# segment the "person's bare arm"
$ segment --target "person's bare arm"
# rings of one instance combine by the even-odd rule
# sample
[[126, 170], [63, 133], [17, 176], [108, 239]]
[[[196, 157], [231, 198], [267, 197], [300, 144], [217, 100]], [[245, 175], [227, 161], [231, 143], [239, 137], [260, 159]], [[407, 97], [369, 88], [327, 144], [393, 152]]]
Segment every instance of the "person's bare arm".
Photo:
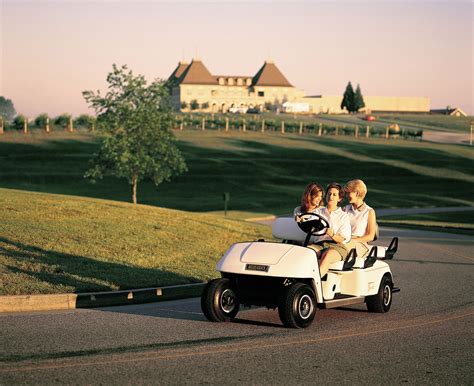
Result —
[[368, 218], [368, 222], [366, 230], [365, 235], [361, 237], [356, 237], [352, 239], [353, 241], [358, 242], [369, 242], [374, 240], [376, 232], [376, 217], [375, 212], [372, 208], [369, 212]]

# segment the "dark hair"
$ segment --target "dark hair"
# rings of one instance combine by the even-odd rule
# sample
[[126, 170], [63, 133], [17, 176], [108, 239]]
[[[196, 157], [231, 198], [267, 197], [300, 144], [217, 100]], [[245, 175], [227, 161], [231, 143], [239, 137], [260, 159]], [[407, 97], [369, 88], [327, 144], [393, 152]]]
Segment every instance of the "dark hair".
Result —
[[311, 204], [313, 198], [317, 196], [319, 192], [320, 193], [323, 194], [323, 187], [319, 184], [312, 182], [306, 186], [301, 198], [301, 206], [300, 208], [301, 212], [306, 212], [309, 208]]
[[339, 195], [340, 201], [345, 197], [345, 192], [342, 186], [338, 183], [333, 182], [333, 183], [328, 184], [325, 191], [325, 198], [327, 203], [327, 199], [326, 198], [330, 189], [333, 188], [338, 190], [339, 191]]

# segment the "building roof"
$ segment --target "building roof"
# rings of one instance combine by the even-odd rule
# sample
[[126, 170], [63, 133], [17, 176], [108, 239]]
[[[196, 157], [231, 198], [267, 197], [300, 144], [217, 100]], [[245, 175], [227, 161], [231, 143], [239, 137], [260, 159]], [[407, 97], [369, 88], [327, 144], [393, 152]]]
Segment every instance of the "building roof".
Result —
[[269, 61], [265, 61], [264, 65], [259, 70], [255, 76], [212, 75], [202, 62], [198, 59], [193, 59], [191, 63], [180, 62], [168, 79], [168, 83], [174, 86], [180, 84], [213, 85], [218, 84], [218, 78], [239, 78], [246, 79], [251, 78], [253, 86], [293, 87], [273, 62]]
[[187, 62], [181, 61], [178, 64], [178, 65], [171, 75], [170, 74], [169, 80], [177, 80], [183, 73], [189, 65]]
[[177, 81], [181, 84], [216, 84], [217, 82], [215, 77], [213, 77], [209, 71], [200, 60], [194, 59], [184, 70]]
[[277, 67], [273, 62], [266, 60], [264, 64], [253, 78], [251, 83], [255, 86], [272, 86], [289, 87], [293, 87]]

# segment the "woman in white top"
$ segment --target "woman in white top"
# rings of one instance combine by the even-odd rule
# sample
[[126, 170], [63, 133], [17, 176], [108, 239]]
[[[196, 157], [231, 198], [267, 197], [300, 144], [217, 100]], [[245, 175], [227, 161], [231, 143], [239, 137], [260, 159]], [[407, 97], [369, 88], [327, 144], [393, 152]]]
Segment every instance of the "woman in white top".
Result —
[[338, 206], [344, 197], [344, 191], [341, 185], [334, 183], [330, 183], [326, 189], [326, 207], [320, 209], [320, 214], [327, 218], [330, 226], [327, 230], [326, 234], [321, 240], [322, 248], [320, 254], [320, 273], [322, 278], [327, 273], [330, 264], [344, 259], [347, 255], [349, 251], [348, 246], [351, 240], [351, 228], [348, 215]]
[[364, 201], [367, 192], [367, 188], [364, 182], [359, 179], [349, 181], [344, 188], [350, 204], [343, 208], [349, 217], [351, 227], [352, 241], [354, 242], [358, 257], [365, 257], [369, 251], [369, 247], [367, 243], [375, 239], [376, 231], [376, 215], [374, 209], [367, 205]]

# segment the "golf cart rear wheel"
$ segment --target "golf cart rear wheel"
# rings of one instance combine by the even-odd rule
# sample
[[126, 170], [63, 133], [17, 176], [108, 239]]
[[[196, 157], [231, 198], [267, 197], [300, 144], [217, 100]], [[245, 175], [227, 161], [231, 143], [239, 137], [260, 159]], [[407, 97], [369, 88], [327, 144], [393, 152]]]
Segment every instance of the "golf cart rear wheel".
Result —
[[286, 327], [295, 328], [306, 328], [313, 322], [316, 311], [316, 302], [314, 293], [310, 286], [302, 283], [295, 283], [285, 289], [281, 297], [278, 309], [280, 318], [282, 322]]
[[223, 322], [232, 320], [237, 315], [240, 305], [234, 290], [229, 279], [221, 278], [212, 280], [206, 285], [201, 296], [201, 308], [206, 318], [213, 322]]
[[372, 312], [383, 313], [388, 312], [390, 309], [392, 301], [392, 294], [393, 284], [390, 275], [386, 274], [382, 278], [379, 289], [377, 294], [366, 298], [366, 303], [368, 311]]

